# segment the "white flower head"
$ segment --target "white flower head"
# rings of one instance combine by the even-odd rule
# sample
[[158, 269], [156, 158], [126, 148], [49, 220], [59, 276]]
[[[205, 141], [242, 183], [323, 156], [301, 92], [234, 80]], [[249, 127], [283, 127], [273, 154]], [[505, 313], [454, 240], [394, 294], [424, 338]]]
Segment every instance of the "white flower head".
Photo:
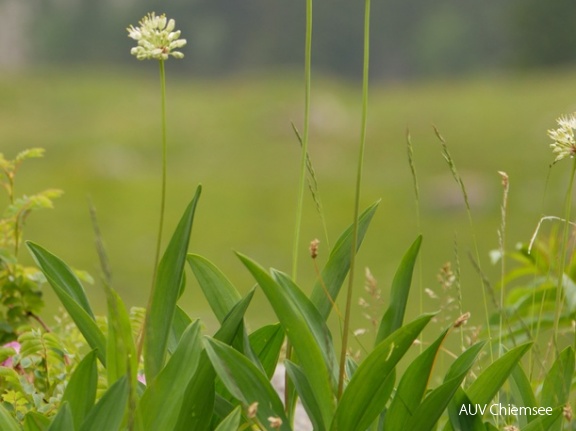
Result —
[[173, 19], [167, 20], [165, 13], [157, 17], [153, 11], [141, 19], [137, 27], [131, 26], [127, 28], [128, 36], [137, 41], [138, 46], [131, 48], [131, 54], [137, 57], [138, 60], [154, 59], [159, 60], [166, 60], [171, 56], [178, 59], [184, 58], [184, 54], [175, 50], [183, 47], [187, 43], [185, 39], [179, 39], [181, 31], [174, 31], [175, 23]]
[[576, 154], [576, 143], [574, 133], [576, 129], [576, 113], [569, 116], [560, 117], [557, 121], [559, 126], [557, 129], [549, 130], [548, 135], [554, 142], [550, 146], [553, 152], [556, 156], [554, 163], [555, 163], [567, 157], [573, 158]]

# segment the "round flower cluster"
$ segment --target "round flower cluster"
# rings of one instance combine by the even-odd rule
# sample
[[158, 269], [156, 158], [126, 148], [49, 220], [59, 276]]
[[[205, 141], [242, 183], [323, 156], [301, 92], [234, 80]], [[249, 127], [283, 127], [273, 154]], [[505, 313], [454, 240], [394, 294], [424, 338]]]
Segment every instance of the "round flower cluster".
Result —
[[153, 11], [141, 19], [137, 27], [131, 26], [127, 28], [128, 36], [138, 42], [138, 46], [131, 49], [131, 54], [137, 57], [138, 60], [154, 59], [159, 60], [166, 60], [171, 56], [178, 59], [184, 58], [184, 54], [175, 50], [183, 47], [187, 43], [185, 39], [179, 39], [181, 31], [174, 31], [175, 23], [173, 19], [168, 20], [164, 14], [157, 17]]
[[555, 163], [567, 157], [573, 158], [576, 153], [576, 144], [574, 134], [575, 129], [576, 131], [576, 114], [573, 114], [567, 117], [562, 117], [557, 120], [559, 126], [557, 129], [549, 130], [548, 135], [554, 142], [550, 146], [556, 156], [554, 163]]

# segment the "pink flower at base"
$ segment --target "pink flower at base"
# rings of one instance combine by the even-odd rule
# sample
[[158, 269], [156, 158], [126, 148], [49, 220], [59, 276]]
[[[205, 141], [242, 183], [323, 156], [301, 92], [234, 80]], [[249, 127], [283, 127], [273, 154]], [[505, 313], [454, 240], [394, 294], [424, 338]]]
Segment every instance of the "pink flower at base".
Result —
[[139, 373], [137, 377], [137, 380], [143, 384], [145, 385], [147, 384], [145, 375]]
[[[10, 348], [11, 348], [15, 350], [16, 354], [19, 354], [21, 346], [19, 342], [15, 341], [6, 344], [1, 347]], [[0, 363], [0, 366], [7, 367], [12, 367], [13, 365], [12, 357], [8, 357], [4, 362]]]

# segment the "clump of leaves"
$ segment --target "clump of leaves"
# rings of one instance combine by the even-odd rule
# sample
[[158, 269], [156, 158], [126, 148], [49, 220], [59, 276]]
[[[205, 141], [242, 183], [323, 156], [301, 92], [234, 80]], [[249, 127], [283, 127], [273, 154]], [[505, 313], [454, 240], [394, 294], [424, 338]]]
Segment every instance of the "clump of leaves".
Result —
[[45, 282], [44, 276], [36, 268], [23, 266], [19, 263], [18, 255], [22, 240], [24, 227], [31, 213], [39, 209], [52, 208], [54, 199], [62, 194], [61, 190], [50, 189], [31, 195], [16, 196], [15, 185], [16, 174], [24, 161], [33, 158], [39, 158], [43, 156], [45, 150], [38, 148], [21, 151], [13, 160], [6, 159], [4, 155], [0, 152], [0, 183], [7, 193], [7, 204], [0, 217], [0, 303], [4, 307], [0, 312], [0, 344], [15, 340], [18, 335], [18, 329], [28, 324], [31, 318], [40, 321], [38, 316], [43, 306], [41, 285]]

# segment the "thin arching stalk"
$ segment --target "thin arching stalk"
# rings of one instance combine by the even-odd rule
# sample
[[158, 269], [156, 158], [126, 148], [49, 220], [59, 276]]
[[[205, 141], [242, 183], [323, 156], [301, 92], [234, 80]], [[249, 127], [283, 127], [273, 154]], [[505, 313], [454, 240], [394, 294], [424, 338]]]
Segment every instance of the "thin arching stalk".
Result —
[[338, 397], [340, 397], [343, 391], [346, 357], [348, 346], [348, 340], [353, 288], [354, 282], [356, 254], [358, 239], [358, 221], [360, 201], [360, 194], [362, 178], [366, 136], [368, 105], [369, 55], [370, 17], [370, 0], [365, 0], [365, 7], [364, 32], [364, 51], [363, 74], [362, 101], [362, 110], [360, 140], [360, 146], [358, 159], [353, 222], [353, 238], [351, 251], [351, 258], [344, 320], [343, 335], [340, 359], [340, 366], [338, 388]]

